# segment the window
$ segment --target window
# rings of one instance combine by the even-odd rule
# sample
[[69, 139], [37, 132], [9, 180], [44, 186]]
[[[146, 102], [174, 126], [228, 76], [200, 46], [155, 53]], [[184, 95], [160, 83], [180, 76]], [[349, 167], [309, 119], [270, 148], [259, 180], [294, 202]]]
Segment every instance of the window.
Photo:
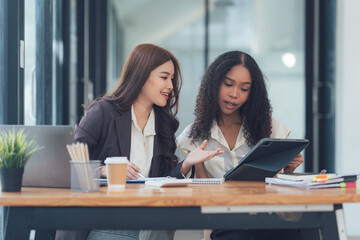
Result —
[[[209, 43], [209, 62], [213, 61], [215, 57], [229, 50], [240, 50], [248, 53], [256, 60], [264, 74], [266, 79], [270, 101], [273, 107], [273, 116], [282, 123], [292, 130], [290, 138], [304, 138], [305, 134], [305, 70], [304, 61], [305, 47], [304, 43], [305, 37], [305, 22], [304, 18], [305, 14], [305, 1], [291, 0], [282, 1], [280, 0], [228, 0], [224, 1], [218, 0], [210, 0]], [[279, 9], [287, 9], [283, 11], [279, 11]]]
[[[305, 134], [305, 108], [304, 51], [305, 28], [304, 24], [305, 8], [305, 1], [291, 0], [282, 1], [278, 0], [209, 0], [208, 43], [206, 43], [205, 34], [205, 1], [135, 1], [131, 2], [124, 0], [120, 1], [110, 1], [108, 9], [112, 11], [108, 31], [108, 40], [114, 44], [108, 44], [109, 69], [112, 68], [110, 80], [108, 77], [108, 89], [113, 88], [117, 82], [124, 62], [132, 49], [138, 44], [148, 42], [157, 44], [171, 51], [178, 58], [181, 65], [183, 77], [183, 86], [180, 97], [180, 107], [178, 116], [180, 122], [179, 133], [194, 120], [193, 113], [195, 100], [204, 71], [205, 56], [209, 56], [208, 63], [212, 62], [221, 53], [232, 50], [240, 50], [251, 54], [259, 64], [267, 79], [269, 95], [274, 111], [274, 117], [292, 130], [291, 138], [303, 138]], [[208, 44], [208, 53], [204, 48]], [[280, 9], [286, 9], [286, 11], [277, 11]], [[284, 82], [287, 87], [283, 88]], [[148, 11], [151, 7], [152, 11]]]
[[[170, 50], [180, 62], [183, 80], [178, 117], [180, 121], [179, 133], [189, 124], [193, 121], [193, 112], [196, 96], [204, 70], [204, 18], [205, 14], [204, 7], [204, 1], [196, 1], [188, 0], [182, 1], [172, 0], [138, 1], [115, 0], [109, 2], [108, 10], [112, 11], [108, 17], [108, 41], [113, 42], [108, 44], [108, 60], [109, 58], [108, 70], [113, 69], [109, 72], [108, 79], [108, 89], [114, 88], [118, 82], [123, 64], [133, 48], [140, 43], [153, 43]], [[116, 16], [109, 16], [116, 13]]]
[[63, 90], [62, 81], [63, 50], [62, 33], [62, 1], [58, 0], [46, 1], [28, 0], [24, 1], [25, 7], [25, 47], [24, 94], [24, 122], [26, 125], [45, 124], [59, 124], [62, 112], [61, 107], [61, 98]]

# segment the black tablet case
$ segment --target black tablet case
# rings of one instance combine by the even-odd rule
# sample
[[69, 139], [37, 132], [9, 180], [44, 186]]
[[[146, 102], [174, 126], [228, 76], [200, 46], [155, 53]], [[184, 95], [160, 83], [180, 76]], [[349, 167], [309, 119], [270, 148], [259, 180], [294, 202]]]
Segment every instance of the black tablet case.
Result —
[[283, 168], [287, 166], [298, 154], [308, 146], [309, 142], [307, 139], [284, 139], [264, 138], [259, 141], [239, 162], [237, 166], [229, 170], [224, 176], [226, 181], [232, 180], [241, 181], [264, 181], [266, 177], [273, 177]]

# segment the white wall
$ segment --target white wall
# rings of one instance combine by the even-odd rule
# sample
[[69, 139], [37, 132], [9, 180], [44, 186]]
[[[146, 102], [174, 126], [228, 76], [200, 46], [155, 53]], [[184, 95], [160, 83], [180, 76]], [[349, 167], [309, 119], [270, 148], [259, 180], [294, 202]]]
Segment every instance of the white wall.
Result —
[[351, 172], [355, 171], [360, 172], [360, 83], [360, 32], [359, 21], [360, 1], [356, 0], [347, 0], [345, 1], [338, 1], [337, 33], [336, 46], [337, 50], [336, 75], [336, 160], [336, 168], [338, 172]]
[[[337, 14], [336, 63], [336, 156], [336, 170], [339, 173], [354, 172], [360, 172], [360, 68], [360, 31], [359, 22], [360, 0], [339, 0], [337, 3]], [[360, 230], [359, 226], [360, 216], [360, 203], [356, 204], [350, 204], [345, 207], [345, 216], [348, 236], [360, 236]], [[356, 218], [356, 222], [352, 220]]]

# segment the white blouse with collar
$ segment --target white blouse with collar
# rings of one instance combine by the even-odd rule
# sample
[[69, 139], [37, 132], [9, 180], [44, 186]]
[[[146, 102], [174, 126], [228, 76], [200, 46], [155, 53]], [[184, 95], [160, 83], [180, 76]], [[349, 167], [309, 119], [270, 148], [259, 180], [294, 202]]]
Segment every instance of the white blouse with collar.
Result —
[[[224, 152], [224, 153], [214, 157], [208, 161], [204, 162], [205, 169], [210, 179], [211, 178], [221, 178], [229, 170], [238, 164], [239, 159], [248, 152], [251, 148], [247, 145], [246, 140], [242, 132], [242, 127], [240, 128], [234, 148], [231, 151], [225, 138], [222, 133], [220, 128], [215, 121], [211, 130], [211, 136], [208, 142], [207, 146], [205, 150], [213, 151], [220, 147]], [[191, 151], [199, 146], [202, 142], [191, 143], [190, 137], [188, 137], [192, 124], [189, 124], [184, 130], [177, 138], [178, 148], [186, 155]], [[269, 138], [287, 138], [290, 133], [290, 130], [276, 120], [277, 119], [272, 118], [272, 133]]]
[[133, 163], [138, 166], [141, 170], [141, 174], [145, 176], [145, 177], [149, 177], [149, 174], [153, 155], [154, 143], [154, 137], [156, 133], [155, 130], [155, 114], [153, 108], [146, 123], [143, 133], [137, 122], [136, 116], [132, 105], [131, 110], [132, 123], [131, 126], [131, 142], [130, 157], [129, 161]]

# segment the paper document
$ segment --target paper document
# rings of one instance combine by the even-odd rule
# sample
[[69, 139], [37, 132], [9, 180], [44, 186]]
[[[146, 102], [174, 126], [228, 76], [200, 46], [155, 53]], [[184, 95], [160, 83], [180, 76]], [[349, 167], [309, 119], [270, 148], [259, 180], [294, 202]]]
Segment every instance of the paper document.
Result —
[[[167, 176], [169, 177], [161, 177], [145, 178], [146, 179], [139, 178], [135, 180], [131, 180], [127, 179], [126, 182], [127, 183], [145, 183], [147, 181], [161, 181], [173, 179], [177, 179], [172, 177]], [[95, 179], [95, 181], [97, 181], [101, 183], [107, 183], [107, 179], [103, 178], [99, 179]]]
[[[277, 177], [281, 179], [294, 180], [299, 181], [308, 179], [312, 180], [315, 176], [316, 177], [320, 175], [320, 173], [312, 173], [307, 172], [303, 173], [281, 173], [277, 174]], [[324, 174], [329, 178], [331, 178], [337, 175], [334, 173], [326, 173], [328, 174]]]
[[354, 181], [344, 181], [344, 178], [337, 178], [331, 179], [325, 182], [313, 182], [313, 181], [309, 179], [300, 181], [289, 180], [277, 178], [266, 178], [265, 181], [271, 185], [272, 184], [280, 185], [284, 186], [295, 187], [311, 189], [320, 188], [332, 188], [337, 187], [341, 188], [348, 187], [346, 188], [353, 187], [360, 187], [360, 182]]
[[156, 179], [158, 180], [147, 180], [145, 183], [146, 186], [161, 187], [181, 187], [186, 186], [192, 183], [192, 180], [190, 179], [170, 179], [160, 180]]

